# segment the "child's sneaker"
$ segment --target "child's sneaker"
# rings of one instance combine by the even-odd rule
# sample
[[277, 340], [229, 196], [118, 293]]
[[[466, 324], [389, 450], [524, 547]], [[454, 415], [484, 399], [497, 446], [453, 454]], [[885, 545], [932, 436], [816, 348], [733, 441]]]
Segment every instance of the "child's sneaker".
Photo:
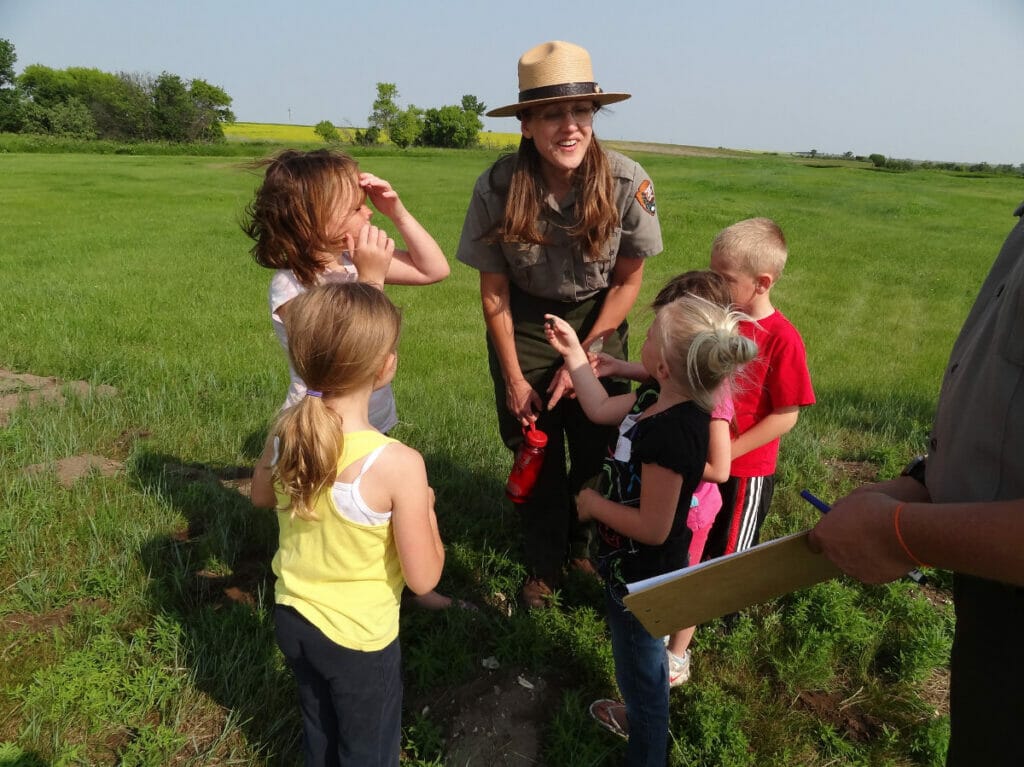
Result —
[[670, 687], [678, 686], [687, 682], [690, 678], [691, 653], [689, 648], [682, 657], [678, 656], [667, 650], [669, 665], [669, 679]]

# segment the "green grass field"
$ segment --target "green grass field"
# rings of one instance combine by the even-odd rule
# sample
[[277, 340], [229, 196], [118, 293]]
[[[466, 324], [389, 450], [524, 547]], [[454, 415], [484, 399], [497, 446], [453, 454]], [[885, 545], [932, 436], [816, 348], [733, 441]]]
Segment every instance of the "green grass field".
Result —
[[[4, 275], [0, 369], [89, 383], [85, 393], [63, 387], [63, 402], [42, 400], [5, 413], [0, 438], [0, 765], [293, 765], [301, 763], [299, 722], [291, 681], [273, 641], [269, 560], [277, 539], [272, 513], [253, 510], [239, 490], [287, 387], [287, 368], [266, 316], [267, 272], [253, 263], [237, 222], [259, 179], [237, 147], [226, 157], [20, 153], [0, 145], [0, 262]], [[812, 525], [815, 512], [797, 497], [804, 486], [829, 500], [866, 477], [889, 476], [924, 445], [940, 374], [951, 342], [1022, 198], [1019, 179], [930, 172], [886, 173], [855, 165], [816, 165], [775, 157], [722, 158], [637, 154], [655, 181], [666, 252], [650, 260], [632, 321], [636, 340], [652, 318], [645, 306], [668, 276], [707, 264], [709, 243], [720, 228], [749, 215], [773, 216], [788, 235], [791, 259], [772, 298], [803, 333], [818, 398], [785, 441], [767, 537]], [[514, 511], [501, 494], [510, 459], [497, 437], [475, 273], [453, 259], [472, 183], [499, 151], [355, 150], [363, 167], [389, 180], [454, 261], [450, 279], [428, 288], [388, 288], [405, 317], [395, 389], [401, 421], [394, 434], [425, 454], [449, 557], [440, 589], [481, 605], [481, 613], [404, 611], [402, 625], [406, 677], [405, 764], [445, 764], [448, 714], [437, 702], [480, 677], [482, 658], [548, 681], [556, 702], [541, 723], [543, 765], [601, 765], [622, 746], [590, 723], [585, 703], [615, 692], [598, 588], [570, 580], [558, 610], [526, 615], [511, 604], [522, 576]], [[939, 765], [947, 736], [943, 688], [952, 621], [946, 573], [935, 573], [926, 591], [906, 582], [870, 589], [840, 579], [750, 610], [731, 634], [714, 622], [696, 634], [693, 681], [672, 694], [672, 765]], [[115, 460], [121, 469], [108, 477], [98, 470], [66, 487], [45, 466], [85, 454]], [[6, 380], [0, 397], [28, 389]]]

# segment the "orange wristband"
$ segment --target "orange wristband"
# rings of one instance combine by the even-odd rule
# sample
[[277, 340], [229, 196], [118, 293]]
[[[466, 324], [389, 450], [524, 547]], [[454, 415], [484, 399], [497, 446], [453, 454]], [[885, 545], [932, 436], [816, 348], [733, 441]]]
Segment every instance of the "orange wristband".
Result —
[[902, 535], [899, 525], [899, 516], [904, 507], [905, 503], [899, 503], [895, 508], [893, 516], [893, 521], [896, 537], [901, 547], [910, 560], [915, 563], [918, 567], [928, 567], [923, 563], [911, 552]]

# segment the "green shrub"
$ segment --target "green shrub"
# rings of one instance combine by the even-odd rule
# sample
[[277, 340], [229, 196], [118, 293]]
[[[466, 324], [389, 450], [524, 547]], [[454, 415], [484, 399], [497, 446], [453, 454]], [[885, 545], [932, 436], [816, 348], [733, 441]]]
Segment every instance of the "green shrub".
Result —
[[314, 128], [314, 133], [320, 137], [324, 141], [328, 143], [339, 143], [341, 139], [340, 135], [336, 127], [330, 121], [324, 120], [317, 123]]

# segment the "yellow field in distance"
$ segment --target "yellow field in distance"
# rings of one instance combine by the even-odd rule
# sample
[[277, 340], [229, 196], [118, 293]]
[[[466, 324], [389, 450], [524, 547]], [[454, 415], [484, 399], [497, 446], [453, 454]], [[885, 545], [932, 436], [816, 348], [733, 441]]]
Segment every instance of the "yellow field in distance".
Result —
[[[224, 126], [225, 137], [230, 141], [254, 141], [318, 143], [323, 142], [314, 132], [314, 126], [238, 122]], [[480, 132], [479, 137], [481, 146], [496, 149], [503, 149], [507, 147], [518, 147], [520, 133], [513, 133]], [[337, 127], [343, 141], [352, 141], [355, 128]]]

